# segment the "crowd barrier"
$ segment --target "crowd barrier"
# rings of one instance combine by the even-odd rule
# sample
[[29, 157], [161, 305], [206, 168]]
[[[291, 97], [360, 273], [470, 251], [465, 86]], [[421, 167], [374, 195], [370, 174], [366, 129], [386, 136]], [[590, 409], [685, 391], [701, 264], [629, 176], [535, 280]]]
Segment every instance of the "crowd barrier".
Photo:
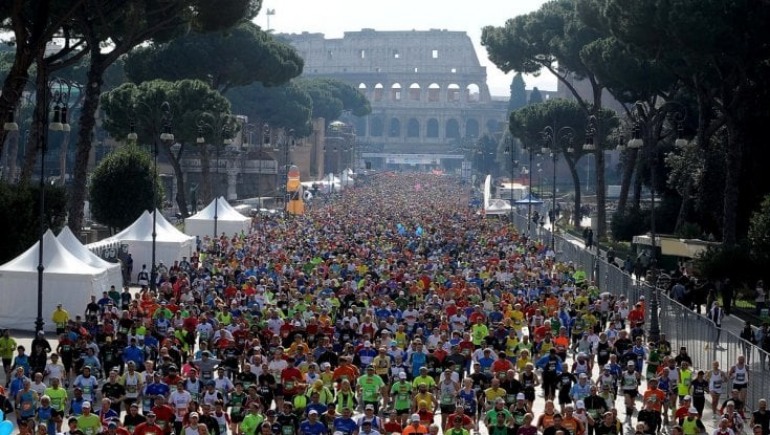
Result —
[[[646, 299], [646, 324], [650, 325], [652, 298], [657, 297], [659, 304], [659, 316], [660, 328], [676, 353], [682, 347], [686, 347], [696, 370], [710, 371], [713, 361], [718, 361], [722, 370], [729, 370], [736, 362], [739, 355], [744, 355], [750, 369], [746, 403], [747, 409], [755, 409], [760, 398], [767, 398], [770, 391], [770, 354], [753, 345], [732, 332], [719, 328], [705, 316], [697, 313], [671, 299], [665, 290], [635, 279], [629, 274], [582, 246], [556, 234], [553, 240], [556, 256], [559, 261], [573, 262], [577, 270], [584, 270], [589, 277], [593, 276], [600, 291], [609, 293], [617, 297], [623, 295], [630, 301], [637, 301], [643, 294]], [[529, 234], [549, 245], [552, 241], [552, 232], [531, 222]], [[514, 214], [511, 221], [520, 233], [527, 233], [527, 217]], [[724, 391], [721, 400], [726, 399], [732, 386]]]

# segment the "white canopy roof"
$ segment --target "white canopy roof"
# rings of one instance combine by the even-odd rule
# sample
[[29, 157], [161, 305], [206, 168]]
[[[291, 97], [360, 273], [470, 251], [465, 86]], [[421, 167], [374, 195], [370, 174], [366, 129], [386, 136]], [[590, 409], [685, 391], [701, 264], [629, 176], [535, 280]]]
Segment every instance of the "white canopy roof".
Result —
[[[134, 261], [134, 267], [130, 282], [135, 282], [136, 276], [142, 265], [147, 265], [148, 271], [152, 263], [152, 247], [153, 215], [148, 211], [144, 211], [140, 217], [131, 225], [119, 233], [109, 238], [88, 246], [97, 246], [112, 243], [116, 241], [128, 245], [128, 250]], [[180, 260], [184, 256], [190, 257], [195, 247], [195, 238], [184, 234], [167, 221], [160, 211], [156, 211], [156, 264], [162, 262], [167, 265], [173, 264], [174, 260]]]
[[[62, 303], [65, 309], [73, 313], [80, 312], [92, 295], [99, 295], [110, 287], [106, 269], [95, 267], [84, 262], [65, 248], [49, 229], [43, 236], [43, 317], [47, 320], [58, 303]], [[19, 256], [0, 267], [0, 327], [27, 330], [33, 330], [37, 311], [37, 301], [39, 250], [39, 241]], [[46, 330], [53, 330], [54, 326], [46, 322]]]
[[66, 225], [60, 232], [57, 239], [63, 247], [82, 261], [93, 267], [107, 270], [109, 283], [117, 288], [121, 288], [123, 283], [122, 268], [120, 263], [112, 263], [105, 260], [93, 253], [82, 244]]
[[222, 196], [214, 200], [208, 205], [196, 214], [186, 219], [185, 220], [185, 232], [190, 235], [203, 237], [214, 235], [214, 218], [216, 214], [217, 231], [219, 234], [224, 233], [229, 236], [242, 232], [248, 232], [250, 227], [251, 219], [236, 211]]

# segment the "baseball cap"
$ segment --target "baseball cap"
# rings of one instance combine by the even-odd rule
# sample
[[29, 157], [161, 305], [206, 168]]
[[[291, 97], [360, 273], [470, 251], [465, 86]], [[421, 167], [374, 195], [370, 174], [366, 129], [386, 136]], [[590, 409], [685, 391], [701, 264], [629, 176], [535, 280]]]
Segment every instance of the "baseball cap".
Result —
[[367, 347], [371, 347], [372, 345], [371, 341], [365, 341], [364, 346]]
[[113, 420], [108, 423], [108, 427], [111, 428], [117, 428], [118, 426], [117, 422], [116, 422]]
[[400, 372], [399, 374], [399, 378], [401, 379], [405, 379], [407, 378], [407, 374], [404, 372]]
[[583, 379], [587, 379], [587, 374], [585, 373], [581, 373], [579, 376], [579, 378]]
[[576, 403], [576, 409], [585, 409], [585, 404], [583, 400], [578, 400]]
[[698, 410], [694, 407], [690, 407], [688, 411], [688, 413], [693, 414], [697, 414], [698, 412]]
[[81, 406], [83, 407], [81, 408], [91, 408], [91, 403], [88, 401], [84, 401]]
[[693, 398], [689, 395], [685, 395], [687, 396], [684, 396], [683, 400], [690, 400]]
[[190, 413], [189, 417], [192, 418], [194, 417], [197, 418], [199, 417], [199, 414], [197, 412], [193, 412], [191, 413]]
[[524, 394], [522, 393], [518, 393], [516, 397], [516, 400], [526, 400], [526, 398]]
[[635, 366], [635, 363], [632, 361], [628, 361], [627, 366]]
[[374, 410], [374, 406], [370, 404], [368, 405], [366, 405], [365, 410]]
[[413, 422], [419, 422], [420, 420], [420, 418], [419, 414], [412, 414], [410, 418], [410, 421]]
[[314, 415], [312, 414], [318, 415], [318, 412], [315, 410], [310, 410], [308, 413], [308, 415]]

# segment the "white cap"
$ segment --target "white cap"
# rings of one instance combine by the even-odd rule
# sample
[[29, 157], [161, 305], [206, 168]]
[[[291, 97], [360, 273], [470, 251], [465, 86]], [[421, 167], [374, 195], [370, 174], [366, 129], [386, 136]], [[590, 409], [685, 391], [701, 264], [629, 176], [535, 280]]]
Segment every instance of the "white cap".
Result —
[[367, 347], [371, 347], [372, 345], [373, 344], [369, 341], [365, 341], [364, 346]]
[[576, 403], [576, 409], [585, 409], [585, 405], [583, 400], [578, 400]]
[[400, 372], [399, 374], [399, 378], [401, 379], [405, 379], [407, 378], [407, 374], [404, 372]]
[[526, 398], [524, 394], [522, 393], [518, 393], [516, 397], [516, 400], [526, 400]]
[[412, 414], [410, 418], [410, 421], [413, 422], [419, 422], [420, 420], [420, 418], [419, 414]]
[[313, 414], [318, 415], [318, 412], [315, 410], [310, 410], [308, 413], [308, 415], [312, 415]]
[[84, 401], [81, 406], [83, 408], [91, 408], [91, 403], [88, 401]]
[[698, 412], [698, 410], [694, 407], [690, 407], [688, 411], [689, 413], [693, 414], [697, 414]]
[[693, 398], [689, 395], [685, 395], [687, 396], [684, 396], [683, 400], [690, 400]]

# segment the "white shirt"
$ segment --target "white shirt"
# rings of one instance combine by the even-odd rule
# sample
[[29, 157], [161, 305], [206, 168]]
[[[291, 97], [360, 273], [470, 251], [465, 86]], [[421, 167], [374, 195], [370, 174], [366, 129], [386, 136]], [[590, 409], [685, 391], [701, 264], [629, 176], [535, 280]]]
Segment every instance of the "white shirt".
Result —
[[53, 363], [48, 363], [44, 370], [47, 375], [47, 379], [58, 378], [59, 380], [63, 380], [64, 370], [64, 366], [60, 362], [55, 364]]
[[169, 404], [174, 408], [177, 422], [182, 422], [186, 413], [188, 412], [189, 404], [192, 400], [191, 393], [185, 390], [181, 392], [177, 389], [172, 392], [169, 397]]

